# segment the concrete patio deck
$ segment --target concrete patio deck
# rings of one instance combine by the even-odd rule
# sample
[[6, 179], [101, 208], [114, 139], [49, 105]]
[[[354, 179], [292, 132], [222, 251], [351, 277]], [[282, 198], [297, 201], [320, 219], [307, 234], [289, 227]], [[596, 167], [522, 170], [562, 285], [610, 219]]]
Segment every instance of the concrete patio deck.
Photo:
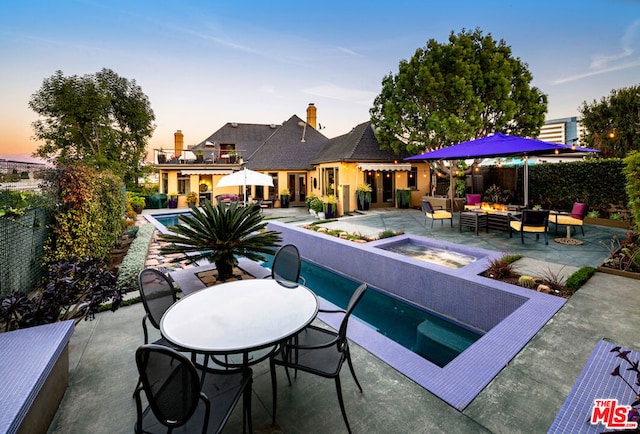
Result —
[[[640, 297], [640, 282], [597, 272], [558, 312], [530, 342], [462, 412], [456, 410], [358, 346], [353, 344], [352, 356], [364, 393], [360, 395], [347, 369], [342, 375], [345, 404], [354, 433], [542, 433], [547, 431], [597, 342], [603, 338], [609, 338], [626, 347], [640, 349], [640, 339], [637, 333], [640, 315], [636, 306]], [[97, 315], [95, 320], [78, 324], [70, 344], [70, 385], [48, 433], [131, 433], [135, 417], [135, 405], [131, 395], [138, 379], [132, 354], [142, 342], [141, 319], [144, 313], [142, 305], [138, 304]], [[581, 246], [568, 246], [554, 243], [552, 234], [548, 246], [530, 236], [522, 245], [517, 237], [509, 238], [508, 234], [459, 232], [454, 220], [454, 227], [425, 224], [423, 214], [416, 210], [380, 210], [342, 218], [326, 225], [366, 234], [375, 234], [388, 229], [509, 253], [521, 253], [525, 256], [517, 264], [520, 272], [530, 274], [550, 269], [568, 275], [582, 265], [597, 266], [608, 254], [601, 241], [607, 243], [614, 234], [621, 235], [625, 231], [588, 225], [577, 238], [586, 242]], [[283, 374], [279, 371], [277, 427], [271, 427], [271, 387], [267, 363], [254, 368], [253, 424], [255, 433], [323, 433], [346, 432], [339, 410], [334, 386], [332, 381], [301, 374], [289, 388]], [[265, 216], [298, 225], [311, 219], [301, 209], [265, 209]], [[224, 432], [242, 432], [241, 412], [238, 408]]]

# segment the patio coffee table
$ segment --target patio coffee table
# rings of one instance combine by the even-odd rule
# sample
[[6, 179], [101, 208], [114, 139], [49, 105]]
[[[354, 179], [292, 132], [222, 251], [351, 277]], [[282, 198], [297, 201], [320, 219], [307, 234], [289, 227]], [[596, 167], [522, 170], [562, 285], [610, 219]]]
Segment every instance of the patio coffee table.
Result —
[[488, 234], [488, 217], [487, 213], [478, 211], [468, 211], [466, 212], [461, 212], [459, 219], [459, 231], [462, 232], [463, 227], [470, 227], [478, 236], [480, 228], [485, 228]]

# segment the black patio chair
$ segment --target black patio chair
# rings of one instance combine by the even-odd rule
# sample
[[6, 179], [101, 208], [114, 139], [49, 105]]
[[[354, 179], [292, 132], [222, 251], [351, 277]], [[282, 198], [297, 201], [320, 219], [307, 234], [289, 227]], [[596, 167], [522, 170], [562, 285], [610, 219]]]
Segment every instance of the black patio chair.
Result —
[[282, 346], [280, 350], [270, 358], [270, 368], [272, 380], [273, 406], [273, 424], [275, 424], [276, 415], [277, 395], [276, 366], [284, 366], [288, 381], [291, 386], [288, 368], [305, 372], [327, 378], [334, 378], [341, 412], [349, 433], [351, 432], [343, 400], [340, 379], [340, 372], [345, 359], [347, 362], [351, 373], [361, 393], [362, 389], [354, 370], [350, 354], [347, 336], [347, 327], [350, 316], [367, 289], [367, 284], [363, 283], [354, 292], [349, 302], [346, 310], [325, 311], [325, 312], [344, 313], [338, 332], [312, 325], [308, 326], [296, 336], [295, 342], [290, 341]]
[[[149, 333], [147, 321], [156, 329], [160, 330], [160, 321], [162, 316], [169, 307], [177, 301], [176, 292], [174, 286], [165, 274], [155, 269], [147, 268], [141, 271], [138, 275], [138, 282], [139, 290], [145, 311], [145, 314], [142, 320], [142, 324], [144, 335], [144, 344], [153, 344], [165, 346], [174, 349], [179, 349], [163, 337], [159, 338], [149, 343]], [[141, 384], [139, 380], [137, 387]]]
[[[208, 370], [204, 376], [186, 356], [172, 349], [159, 345], [147, 344], [138, 348], [135, 357], [142, 385], [135, 392], [137, 418], [134, 429], [135, 433], [153, 433], [157, 432], [178, 433], [220, 433], [224, 427], [238, 402], [243, 396], [243, 433], [248, 423], [249, 432], [252, 432], [251, 409], [251, 396], [252, 374], [251, 369], [216, 371]], [[141, 395], [144, 390], [148, 404], [144, 410]]]
[[524, 233], [527, 232], [536, 234], [536, 238], [538, 241], [540, 233], [544, 234], [545, 241], [545, 245], [548, 245], [548, 232], [549, 210], [522, 210], [521, 218], [511, 217], [509, 232], [511, 238], [514, 231], [520, 233], [521, 241], [524, 245]]
[[286, 244], [279, 248], [274, 257], [272, 267], [271, 266], [272, 272], [270, 278], [274, 279], [300, 283], [306, 286], [306, 280], [300, 276], [301, 264], [301, 260], [298, 248], [292, 244]]
[[[138, 276], [138, 283], [141, 297], [145, 311], [142, 323], [144, 334], [144, 344], [149, 343], [149, 333], [147, 323], [148, 320], [154, 328], [160, 330], [160, 320], [167, 309], [177, 301], [176, 291], [173, 285], [167, 276], [163, 273], [155, 269], [147, 268], [141, 271]], [[165, 339], [161, 338], [151, 343], [175, 347]]]

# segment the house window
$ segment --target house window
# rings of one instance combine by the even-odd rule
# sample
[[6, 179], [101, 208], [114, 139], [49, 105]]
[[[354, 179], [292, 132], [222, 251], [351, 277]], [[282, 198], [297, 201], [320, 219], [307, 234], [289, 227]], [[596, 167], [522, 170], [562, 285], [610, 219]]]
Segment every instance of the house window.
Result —
[[273, 181], [273, 187], [269, 186], [268, 191], [268, 199], [271, 200], [275, 200], [279, 197], [278, 182], [278, 173], [276, 172], [271, 172], [273, 173], [269, 173]]
[[323, 179], [323, 193], [326, 195], [336, 195], [336, 188], [338, 180], [338, 170], [335, 168], [324, 168], [323, 171], [323, 176], [322, 181]]
[[166, 173], [162, 173], [162, 193], [168, 194], [168, 174]]
[[413, 189], [417, 189], [417, 178], [418, 172], [416, 167], [411, 167], [411, 169], [409, 173], [408, 174], [408, 188]]
[[178, 176], [178, 193], [182, 195], [183, 195], [190, 192], [190, 177], [186, 175], [182, 175], [181, 172]]

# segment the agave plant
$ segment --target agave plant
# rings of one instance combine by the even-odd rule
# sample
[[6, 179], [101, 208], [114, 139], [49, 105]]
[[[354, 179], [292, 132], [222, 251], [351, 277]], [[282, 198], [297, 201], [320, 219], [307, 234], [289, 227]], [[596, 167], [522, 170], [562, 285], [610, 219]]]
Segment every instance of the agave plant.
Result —
[[239, 207], [235, 201], [228, 205], [220, 203], [215, 206], [206, 200], [201, 209], [192, 207], [189, 214], [180, 215], [179, 219], [182, 224], [169, 227], [170, 233], [160, 235], [159, 239], [171, 243], [164, 246], [160, 250], [162, 254], [182, 254], [182, 257], [177, 257], [171, 262], [179, 262], [185, 260], [191, 263], [204, 259], [215, 264], [218, 274], [218, 280], [225, 281], [233, 276], [233, 268], [238, 264], [237, 257], [242, 256], [255, 261], [266, 260], [263, 254], [274, 254], [277, 246], [281, 240], [280, 233], [275, 231], [263, 231], [266, 225], [258, 207]]

